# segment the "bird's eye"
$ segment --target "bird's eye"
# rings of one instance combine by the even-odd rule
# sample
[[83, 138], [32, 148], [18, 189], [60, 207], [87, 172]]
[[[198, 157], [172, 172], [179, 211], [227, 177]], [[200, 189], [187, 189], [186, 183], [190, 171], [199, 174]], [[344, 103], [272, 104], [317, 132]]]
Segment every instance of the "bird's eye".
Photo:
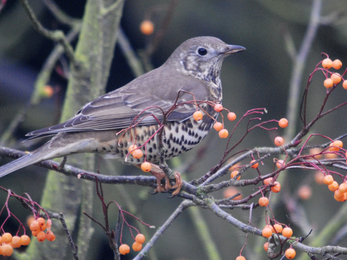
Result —
[[198, 50], [198, 54], [202, 56], [206, 55], [207, 54], [207, 50], [204, 48], [199, 48]]

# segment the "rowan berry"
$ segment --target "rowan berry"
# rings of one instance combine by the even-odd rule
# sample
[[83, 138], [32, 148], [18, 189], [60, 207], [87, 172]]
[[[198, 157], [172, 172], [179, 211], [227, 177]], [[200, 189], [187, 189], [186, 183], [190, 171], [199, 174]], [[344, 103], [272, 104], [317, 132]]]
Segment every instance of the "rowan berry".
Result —
[[315, 175], [314, 176], [315, 180], [317, 184], [324, 184], [324, 174], [320, 171], [316, 171]]
[[259, 205], [263, 207], [267, 206], [269, 203], [269, 199], [266, 197], [260, 197], [258, 201]]
[[18, 236], [14, 236], [12, 237], [11, 246], [14, 248], [19, 248], [21, 245], [21, 238]]
[[281, 189], [281, 184], [279, 182], [275, 181], [274, 184], [275, 185], [271, 187], [271, 191], [275, 193], [278, 193]]
[[40, 228], [43, 232], [46, 228], [45, 219], [41, 217], [40, 216], [37, 220], [40, 226]]
[[289, 248], [285, 251], [285, 255], [287, 259], [291, 259], [295, 258], [296, 254], [296, 252], [293, 248]]
[[227, 129], [223, 129], [219, 131], [219, 137], [223, 139], [228, 137], [229, 134]]
[[326, 69], [330, 69], [331, 68], [333, 63], [331, 59], [327, 58], [323, 60], [322, 63], [322, 67]]
[[333, 87], [334, 83], [332, 79], [330, 78], [328, 78], [324, 80], [323, 84], [325, 88], [329, 88]]
[[55, 234], [50, 230], [48, 230], [45, 235], [45, 237], [48, 241], [52, 241], [51, 242], [55, 240], [56, 238]]
[[134, 242], [132, 246], [133, 250], [136, 251], [140, 251], [142, 248], [142, 244], [137, 242]]
[[334, 192], [334, 191], [338, 190], [339, 186], [339, 184], [335, 181], [332, 182], [332, 183], [328, 185], [329, 190]]
[[282, 235], [285, 237], [290, 238], [293, 234], [293, 232], [291, 228], [289, 227], [285, 227], [282, 231]]
[[283, 119], [280, 119], [278, 123], [281, 128], [286, 128], [288, 125], [288, 120], [285, 118], [281, 118]]
[[339, 59], [335, 59], [332, 63], [332, 67], [337, 70], [338, 70], [342, 67], [342, 63]]
[[216, 122], [213, 126], [214, 129], [218, 132], [222, 130], [224, 126], [223, 125], [222, 123], [218, 122]]
[[265, 242], [267, 243], [264, 243], [263, 247], [265, 251], [267, 251], [269, 247], [269, 242]]
[[37, 236], [36, 236], [38, 241], [41, 242], [43, 242], [46, 238], [46, 233], [45, 235], [44, 231], [39, 231], [41, 232], [38, 232]]
[[233, 112], [229, 112], [227, 116], [228, 120], [233, 121], [237, 118], [236, 114]]
[[31, 231], [35, 231], [40, 230], [40, 225], [38, 221], [36, 220], [35, 220], [31, 222], [30, 227], [29, 227]]
[[132, 155], [133, 153], [138, 147], [136, 144], [131, 144], [128, 149], [129, 153]]
[[217, 112], [221, 112], [223, 110], [223, 106], [221, 104], [217, 104], [214, 106], [214, 110]]
[[151, 169], [151, 164], [148, 162], [143, 162], [141, 165], [141, 170], [145, 172], [149, 172]]
[[282, 233], [283, 229], [282, 225], [278, 224], [274, 224], [274, 226], [273, 226], [276, 233]]
[[284, 140], [281, 136], [277, 136], [274, 140], [274, 144], [277, 146], [282, 146], [284, 142]]
[[149, 20], [144, 20], [140, 25], [140, 30], [143, 34], [148, 35], [149, 35], [153, 34], [154, 30], [154, 26], [153, 22], [152, 22]]
[[240, 256], [236, 257], [236, 260], [245, 260], [247, 259], [243, 256]]
[[324, 184], [329, 185], [332, 183], [333, 183], [334, 180], [332, 176], [330, 175], [326, 175], [324, 178]]
[[312, 194], [312, 190], [310, 186], [306, 185], [303, 185], [299, 188], [298, 193], [299, 197], [303, 200], [306, 200], [310, 198]]
[[140, 233], [136, 235], [135, 240], [137, 242], [141, 244], [143, 244], [145, 241], [145, 236], [142, 234]]
[[267, 238], [271, 237], [273, 232], [272, 231], [269, 227], [265, 227], [262, 231], [262, 236], [266, 237]]
[[277, 160], [276, 163], [276, 167], [280, 169], [281, 168], [285, 166], [285, 164], [284, 160]]
[[129, 253], [130, 251], [130, 247], [126, 244], [122, 244], [119, 248], [119, 252], [120, 254], [125, 255]]
[[344, 89], [347, 89], [347, 80], [344, 80], [342, 86]]
[[339, 189], [338, 190], [342, 193], [343, 193], [347, 192], [347, 184], [344, 182], [339, 185]]
[[198, 111], [196, 111], [193, 113], [193, 117], [195, 121], [199, 121], [202, 120], [203, 116], [202, 112]]
[[242, 195], [238, 189], [234, 187], [229, 187], [225, 189], [223, 193], [223, 197], [225, 198], [229, 198], [239, 193], [240, 195], [237, 196], [233, 198], [233, 200], [237, 200], [242, 199]]
[[143, 153], [141, 149], [135, 149], [137, 150], [133, 151], [132, 156], [136, 159], [140, 159], [143, 155]]
[[22, 235], [20, 239], [21, 239], [21, 243], [24, 247], [25, 246], [29, 245], [31, 240], [29, 236], [26, 235]]
[[9, 244], [4, 244], [1, 249], [3, 257], [4, 256], [11, 256], [13, 253], [13, 247]]
[[[239, 171], [235, 171], [231, 172], [231, 175], [230, 175], [232, 179], [236, 177], [239, 173]], [[241, 176], [239, 176], [238, 175], [237, 180], [240, 180]]]
[[331, 78], [334, 84], [336, 84], [340, 83], [342, 79], [339, 73], [333, 73], [330, 78]]
[[343, 142], [340, 140], [336, 140], [332, 142], [329, 146], [329, 151], [339, 151], [341, 147], [342, 149], [343, 145]]
[[258, 162], [254, 164], [253, 163], [257, 161], [255, 160], [253, 160], [249, 163], [254, 165], [251, 166], [251, 168], [255, 169], [258, 168], [259, 164]]
[[2, 237], [2, 242], [5, 243], [11, 243], [12, 239], [12, 234], [7, 232], [3, 234]]
[[269, 185], [269, 184], [273, 183], [273, 179], [274, 178], [271, 177], [267, 178], [263, 180], [264, 184], [265, 185]]
[[53, 88], [51, 86], [47, 85], [45, 87], [44, 85], [43, 92], [43, 93], [46, 98], [49, 98], [53, 96], [54, 92]]

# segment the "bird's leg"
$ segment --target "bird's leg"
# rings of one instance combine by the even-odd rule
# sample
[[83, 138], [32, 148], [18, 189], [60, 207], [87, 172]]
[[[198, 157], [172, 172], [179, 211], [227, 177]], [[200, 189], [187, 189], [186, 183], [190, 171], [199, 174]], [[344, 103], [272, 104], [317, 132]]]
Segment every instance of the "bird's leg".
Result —
[[61, 170], [59, 171], [63, 170], [65, 165], [67, 161], [67, 156], [64, 156], [62, 161], [61, 162], [58, 167], [58, 170]]
[[[167, 191], [171, 189], [175, 189], [172, 194], [173, 196], [177, 195], [180, 191], [182, 185], [182, 181], [181, 176], [178, 172], [175, 172], [171, 171], [166, 165], [166, 169], [162, 169], [159, 165], [151, 164], [151, 174], [156, 177], [157, 181], [157, 187], [156, 191], [160, 193], [160, 192]], [[161, 182], [161, 181], [164, 177], [165, 179], [165, 187], [162, 187]], [[170, 181], [174, 181], [175, 183], [173, 186]], [[166, 171], [171, 173], [169, 174], [165, 173], [167, 172]]]

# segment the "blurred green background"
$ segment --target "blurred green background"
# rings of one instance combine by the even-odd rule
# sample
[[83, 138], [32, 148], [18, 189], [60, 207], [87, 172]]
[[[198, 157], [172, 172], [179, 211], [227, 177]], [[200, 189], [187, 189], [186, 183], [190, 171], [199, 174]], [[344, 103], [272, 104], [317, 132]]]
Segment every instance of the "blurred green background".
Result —
[[[172, 11], [172, 19], [151, 59], [154, 67], [160, 66], [180, 43], [191, 37], [208, 35], [218, 37], [227, 43], [245, 46], [247, 51], [233, 55], [225, 60], [222, 71], [222, 78], [224, 98], [223, 105], [236, 113], [239, 117], [249, 109], [261, 107], [266, 108], [269, 113], [263, 115], [263, 120], [285, 118], [290, 79], [294, 63], [288, 54], [284, 38], [290, 35], [296, 48], [300, 48], [310, 16], [312, 1], [304, 0], [250, 0], [246, 1], [204, 0], [181, 0]], [[28, 104], [35, 79], [54, 44], [35, 32], [18, 1], [8, 1], [0, 14], [0, 137], [18, 112]], [[347, 1], [324, 1], [322, 8], [322, 23], [308, 56], [301, 85], [303, 91], [308, 77], [322, 57], [321, 52], [328, 53], [332, 59], [338, 58], [347, 65]], [[132, 186], [119, 187], [111, 185], [104, 185], [106, 199], [115, 200], [126, 210], [130, 210], [130, 200], [136, 210], [135, 214], [150, 225], [161, 226], [181, 201], [180, 197], [169, 199], [167, 194], [149, 195], [150, 189]], [[186, 211], [174, 222], [153, 248], [159, 259], [206, 259], [204, 248], [195, 230], [193, 220]], [[30, 108], [27, 116], [16, 132], [17, 141], [0, 144], [23, 150], [31, 150], [38, 144], [22, 143], [25, 133], [57, 123], [67, 82], [61, 75], [61, 64], [67, 63], [67, 59], [63, 57], [49, 84], [58, 92], [50, 99], [45, 99], [37, 106]], [[156, 27], [160, 27], [165, 17], [170, 1], [148, 0], [126, 0], [121, 26], [134, 49], [141, 52], [151, 40], [151, 36], [144, 36], [139, 29], [140, 22], [155, 10], [151, 17]], [[215, 216], [207, 210], [202, 210], [203, 217], [207, 222], [211, 235], [223, 259], [235, 259], [245, 241], [245, 234]], [[308, 221], [314, 226], [313, 237], [330, 220], [341, 205], [334, 201], [331, 192], [312, 182], [313, 195], [311, 199], [299, 204], [305, 207]], [[33, 165], [1, 179], [1, 186], [9, 188], [19, 194], [26, 192], [39, 201], [45, 177], [45, 170]], [[179, 158], [183, 163], [194, 159], [197, 151], [207, 148], [204, 159], [197, 161], [192, 171], [185, 175], [185, 180], [191, 180], [205, 173], [218, 162], [224, 150], [225, 143], [213, 130], [202, 145]], [[117, 46], [107, 91], [120, 87], [135, 78]], [[314, 131], [334, 138], [346, 132], [345, 111], [344, 107], [340, 112], [334, 113], [315, 126]], [[239, 150], [262, 146], [271, 146], [274, 136], [283, 134], [283, 130], [273, 131], [256, 130], [240, 145]], [[95, 226], [94, 241], [90, 249], [90, 259], [112, 259], [112, 253], [109, 248], [107, 238], [99, 227]], [[62, 29], [67, 31], [67, 26], [60, 25], [40, 0], [31, 0], [30, 4], [44, 26], [49, 29]], [[314, 116], [324, 97], [323, 76], [318, 73], [314, 80], [309, 101], [309, 115]], [[314, 173], [299, 171], [288, 171], [291, 177], [286, 185], [286, 195], [294, 193], [302, 181], [310, 183]], [[64, 1], [58, 0], [57, 4], [68, 14], [76, 18], [82, 18], [85, 1]], [[254, 238], [250, 237], [243, 254], [250, 259], [267, 259], [265, 251], [254, 245]], [[276, 218], [285, 223], [289, 222], [284, 201], [288, 199], [285, 195], [279, 194], [281, 201], [276, 207]], [[117, 174], [140, 174], [139, 170], [113, 162]], [[10, 205], [12, 213], [24, 220], [28, 213], [16, 202]], [[347, 93], [341, 87], [332, 97], [332, 104], [338, 104], [346, 100]], [[229, 212], [244, 222], [248, 221], [248, 211], [236, 209]], [[263, 209], [256, 209], [253, 213], [252, 220], [255, 225], [264, 218]], [[260, 166], [260, 172], [266, 173], [272, 170], [272, 159], [267, 159], [264, 166]], [[94, 217], [101, 220], [100, 205], [96, 200]], [[233, 138], [237, 140], [245, 131], [241, 127]], [[244, 195], [255, 191], [251, 187], [241, 190]], [[123, 238], [131, 245], [131, 239], [126, 230]], [[222, 192], [212, 194], [217, 198], [222, 198]], [[1, 204], [6, 197], [4, 193], [0, 193]], [[346, 238], [338, 244], [347, 247]], [[247, 177], [255, 176], [255, 172], [249, 171]], [[10, 160], [0, 158], [1, 165]], [[133, 252], [123, 259], [130, 259], [134, 256]], [[118, 211], [114, 210], [114, 220], [115, 224]], [[101, 161], [101, 169], [109, 163]], [[154, 231], [148, 230], [148, 239]], [[232, 130], [234, 122], [227, 125]], [[139, 222], [131, 222], [137, 227]], [[317, 144], [323, 140], [317, 139]]]

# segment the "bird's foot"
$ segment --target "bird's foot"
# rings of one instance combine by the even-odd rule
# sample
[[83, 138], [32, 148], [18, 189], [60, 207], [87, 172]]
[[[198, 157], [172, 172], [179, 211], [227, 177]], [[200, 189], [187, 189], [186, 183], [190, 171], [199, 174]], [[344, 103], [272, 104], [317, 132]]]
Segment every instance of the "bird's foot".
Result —
[[[157, 180], [157, 187], [155, 190], [155, 192], [161, 193], [162, 192], [168, 191], [172, 189], [175, 189], [172, 193], [173, 196], [177, 195], [180, 192], [182, 184], [182, 181], [180, 173], [174, 171], [175, 183], [176, 184], [172, 185], [170, 180], [166, 175], [164, 172], [158, 165], [152, 164], [151, 173]], [[165, 184], [164, 187], [161, 183], [162, 179], [164, 179], [165, 177]]]

